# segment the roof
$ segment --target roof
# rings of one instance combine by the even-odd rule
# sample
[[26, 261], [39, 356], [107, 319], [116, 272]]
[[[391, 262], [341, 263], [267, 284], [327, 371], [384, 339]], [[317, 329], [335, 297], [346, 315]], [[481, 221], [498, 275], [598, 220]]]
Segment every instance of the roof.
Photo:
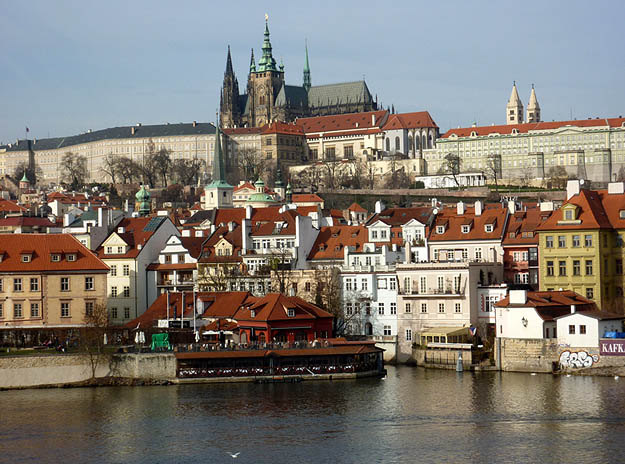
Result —
[[473, 132], [477, 136], [485, 136], [493, 134], [497, 134], [504, 135], [513, 133], [513, 129], [520, 133], [528, 133], [532, 131], [541, 131], [550, 130], [568, 127], [576, 127], [580, 128], [587, 127], [622, 127], [625, 122], [625, 118], [596, 118], [598, 119], [576, 120], [530, 123], [503, 125], [458, 128], [448, 130], [441, 138], [450, 138], [451, 136], [464, 137], [469, 137]]
[[295, 124], [288, 124], [283, 122], [275, 121], [270, 124], [263, 126], [261, 133], [264, 134], [275, 134], [296, 135], [303, 136], [304, 134], [302, 127]]
[[19, 205], [12, 201], [4, 199], [0, 199], [0, 213], [10, 213], [21, 212], [26, 211], [26, 208]]
[[571, 305], [575, 305], [577, 311], [596, 311], [596, 306], [594, 302], [580, 295], [573, 291], [567, 290], [563, 291], [555, 291], [527, 292], [526, 302], [522, 304], [510, 304], [510, 294], [495, 304], [496, 307], [513, 308], [535, 308], [538, 314], [543, 320], [548, 321], [552, 320], [557, 317], [565, 315], [571, 312]]
[[[242, 262], [241, 252], [242, 246], [242, 226], [236, 226], [231, 232], [226, 224], [216, 228], [215, 232], [209, 237], [205, 241], [202, 247], [202, 252], [198, 261], [202, 263], [238, 263]], [[226, 240], [232, 247], [232, 254], [228, 255], [218, 255], [213, 247], [223, 239]]]
[[[579, 194], [573, 196], [566, 201], [558, 211], [554, 212], [551, 217], [542, 223], [537, 229], [541, 231], [552, 230], [574, 230], [597, 229], [607, 229], [613, 227], [603, 205], [609, 205], [608, 209], [611, 211], [611, 216], [616, 220], [613, 215], [619, 216], [618, 209], [625, 209], [625, 194], [609, 195], [609, 198], [599, 192], [585, 189], [581, 189]], [[575, 205], [579, 208], [577, 218], [578, 222], [562, 223], [565, 205]], [[625, 220], [621, 223], [625, 226]]]
[[[117, 226], [115, 230], [102, 242], [105, 243], [113, 234], [117, 234], [128, 246], [128, 251], [123, 254], [105, 254], [106, 248], [103, 244], [97, 248], [96, 252], [99, 257], [105, 259], [116, 259], [133, 258], [139, 255], [140, 251], [138, 245], [145, 245], [164, 222], [169, 221], [169, 217], [161, 216], [155, 217], [124, 218]], [[120, 233], [120, 228], [123, 228], [124, 232]]]
[[[283, 321], [294, 321], [311, 320], [323, 318], [333, 318], [333, 315], [312, 304], [307, 302], [300, 298], [295, 296], [286, 296], [279, 293], [269, 293], [262, 297], [254, 297], [250, 296], [242, 306], [236, 313], [234, 317], [238, 322], [240, 326], [244, 326], [245, 322], [258, 321], [268, 322]], [[294, 311], [294, 315], [289, 317], [288, 313], [289, 308]], [[254, 311], [254, 315], [252, 317], [252, 311]]]
[[373, 215], [367, 222], [367, 226], [373, 224], [379, 220], [390, 226], [400, 226], [405, 224], [411, 220], [414, 219], [423, 224], [427, 225], [434, 210], [430, 207], [415, 207], [413, 208], [387, 208], [381, 212]]
[[[71, 271], [90, 272], [99, 271], [106, 272], [110, 268], [70, 234], [4, 234], [0, 240], [0, 254], [2, 258], [0, 262], [0, 272], [32, 272]], [[22, 262], [22, 256], [25, 252], [31, 254], [30, 262]], [[51, 254], [62, 254], [60, 261], [52, 261]], [[69, 254], [75, 254], [77, 258], [73, 261], [68, 261], [65, 257]]]
[[538, 245], [538, 235], [535, 233], [537, 228], [547, 219], [552, 215], [552, 211], [541, 211], [539, 205], [535, 203], [522, 204], [522, 209], [509, 216], [502, 244], [505, 246]]
[[33, 151], [57, 149], [87, 143], [110, 139], [135, 138], [139, 139], [144, 138], [162, 137], [171, 136], [215, 134], [215, 126], [210, 123], [180, 123], [176, 124], [144, 125], [127, 126], [123, 126], [87, 132], [79, 135], [44, 139], [30, 140], [21, 140], [16, 144], [7, 145], [7, 151], [19, 151], [32, 149]]
[[34, 216], [8, 216], [10, 217], [0, 218], [0, 227], [44, 227], [56, 227], [56, 224], [47, 218]]
[[[304, 118], [298, 118], [296, 124], [302, 127], [306, 134], [314, 132], [347, 131], [369, 129], [373, 128], [378, 129], [385, 121], [389, 113], [385, 110], [379, 110], [379, 111], [323, 116]], [[375, 118], [375, 124], [372, 122]]]
[[331, 106], [341, 104], [373, 103], [373, 99], [365, 82], [365, 80], [358, 81], [314, 86], [311, 87], [308, 93], [308, 106], [311, 108], [318, 107]]
[[326, 226], [321, 228], [313, 245], [307, 259], [311, 260], [330, 259], [336, 260], [344, 258], [344, 250], [346, 246], [354, 247], [355, 251], [362, 251], [363, 245], [368, 242], [368, 231], [364, 225], [354, 226], [340, 225], [338, 226]]
[[292, 203], [316, 202], [324, 202], [323, 198], [315, 194], [292, 194]]
[[184, 237], [179, 237], [182, 245], [189, 253], [194, 259], [197, 259], [201, 253], [202, 245], [206, 239], [204, 236], [200, 237], [186, 237], [182, 236]]
[[238, 128], [223, 128], [222, 131], [229, 136], [259, 134], [261, 133], [261, 127], [240, 127]]
[[625, 315], [608, 312], [606, 311], [591, 310], [587, 311], [576, 311], [575, 313], [571, 313], [556, 317], [553, 319], [558, 319], [579, 314], [584, 316], [593, 318], [599, 320], [621, 320], [625, 319]]
[[397, 114], [390, 115], [387, 122], [382, 128], [384, 130], [409, 129], [418, 128], [439, 128], [433, 120], [428, 111], [420, 111], [422, 112], [417, 112]]
[[[499, 203], [484, 204], [482, 213], [479, 216], [475, 215], [475, 206], [465, 206], [465, 212], [461, 215], [457, 215], [457, 206], [444, 207], [436, 216], [430, 230], [429, 241], [432, 242], [470, 240], [489, 240], [502, 239], [508, 208]], [[469, 233], [462, 233], [462, 225], [470, 224]], [[443, 234], [436, 233], [437, 226], [445, 226]], [[486, 232], [485, 226], [490, 224], [494, 226], [492, 232]]]
[[308, 94], [303, 86], [298, 86], [288, 85], [284, 84], [279, 91], [275, 101], [275, 106], [280, 107], [288, 106], [293, 107], [300, 107], [300, 108], [308, 106]]
[[[98, 217], [98, 211], [99, 207], [93, 208], [93, 207], [86, 211], [75, 219], [72, 223], [70, 223], [68, 227], [82, 227], [86, 221], [96, 221], [97, 223]], [[125, 213], [119, 210], [112, 210], [113, 222]]]
[[359, 203], [353, 202], [347, 209], [348, 211], [357, 212], [362, 212], [367, 213], [368, 211], [358, 204]]

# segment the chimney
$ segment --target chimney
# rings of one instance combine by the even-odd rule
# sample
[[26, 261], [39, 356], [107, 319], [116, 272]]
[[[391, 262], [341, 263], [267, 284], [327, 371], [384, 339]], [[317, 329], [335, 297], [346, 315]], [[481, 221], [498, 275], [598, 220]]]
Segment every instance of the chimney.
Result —
[[104, 213], [103, 208], [99, 208], [98, 211], [98, 227], [103, 227], [104, 221]]
[[514, 214], [516, 211], [516, 204], [514, 200], [508, 200], [508, 209], [510, 214]]
[[245, 219], [251, 219], [251, 218], [253, 211], [253, 207], [249, 205], [248, 204], [245, 208]]
[[463, 202], [461, 201], [457, 203], [457, 214], [461, 216], [464, 215], [465, 211], [465, 206]]
[[568, 180], [566, 189], [567, 193], [567, 200], [568, 200], [572, 197], [579, 194], [580, 192], [580, 180], [574, 179], [576, 180]]
[[197, 122], [195, 121], [194, 120], [192, 124], [194, 128], [195, 127], [197, 126]]
[[379, 199], [375, 204], [375, 214], [380, 214], [384, 209], [384, 205]]
[[231, 220], [228, 224], [228, 231], [231, 232], [233, 231], [235, 227], [235, 223], [232, 221]]
[[621, 194], [625, 193], [625, 183], [623, 182], [612, 182], [608, 184], [608, 194]]
[[135, 135], [135, 127], [131, 127], [131, 135]]
[[196, 230], [195, 233], [195, 237], [203, 237], [203, 235], [204, 235], [202, 230]]
[[525, 290], [510, 290], [509, 293], [509, 303], [512, 304], [526, 304], [527, 300], [527, 291]]
[[125, 232], [125, 228], [123, 227], [118, 227], [117, 229], [117, 233], [120, 234], [126, 233]]
[[576, 305], [572, 304], [574, 305], [570, 305], [571, 313], [572, 314], [576, 313]]
[[482, 203], [480, 200], [476, 200], [478, 201], [475, 201], [475, 216], [481, 216], [483, 207], [482, 208]]
[[375, 126], [376, 124], [376, 118], [375, 114], [372, 114], [371, 118], [372, 126]]
[[436, 198], [432, 198], [431, 201], [431, 205], [434, 209], [435, 208], [437, 207], [437, 203], [438, 203]]

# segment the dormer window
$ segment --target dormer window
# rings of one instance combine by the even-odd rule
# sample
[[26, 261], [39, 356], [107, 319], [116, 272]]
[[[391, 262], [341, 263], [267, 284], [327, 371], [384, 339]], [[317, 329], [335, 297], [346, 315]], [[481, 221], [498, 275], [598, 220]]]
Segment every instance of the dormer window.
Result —
[[76, 254], [72, 253], [66, 255], [66, 258], [68, 262], [72, 262], [76, 261]]
[[567, 220], [573, 220], [574, 218], [574, 211], [570, 209], [564, 211], [564, 219]]
[[61, 259], [61, 255], [58, 253], [53, 253], [51, 256], [51, 261], [54, 262], [60, 262]]
[[31, 262], [31, 254], [25, 253], [21, 255], [21, 262], [26, 263]]
[[113, 252], [113, 247], [109, 246], [107, 246], [106, 249], [106, 254], [112, 254]]
[[466, 234], [470, 232], [470, 225], [462, 225], [462, 233]]
[[445, 227], [441, 225], [437, 226], [436, 227], [436, 233], [439, 234], [444, 234], [445, 230]]
[[619, 213], [619, 218], [621, 219], [625, 219], [625, 210], [620, 210]]
[[293, 308], [289, 308], [287, 311], [288, 318], [289, 317], [295, 317], [295, 310]]
[[486, 224], [485, 227], [485, 231], [486, 233], [490, 233], [493, 232], [494, 228], [494, 225], [492, 224]]
[[251, 309], [250, 312], [250, 316], [251, 318], [255, 318], [256, 317], [256, 313], [255, 310]]

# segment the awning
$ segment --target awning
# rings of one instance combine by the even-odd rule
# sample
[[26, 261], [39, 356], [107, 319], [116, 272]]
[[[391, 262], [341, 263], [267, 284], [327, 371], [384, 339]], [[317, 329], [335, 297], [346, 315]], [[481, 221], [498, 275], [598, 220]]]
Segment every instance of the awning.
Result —
[[470, 335], [470, 327], [434, 327], [423, 330], [420, 332], [421, 336], [439, 336], [444, 337], [453, 336]]

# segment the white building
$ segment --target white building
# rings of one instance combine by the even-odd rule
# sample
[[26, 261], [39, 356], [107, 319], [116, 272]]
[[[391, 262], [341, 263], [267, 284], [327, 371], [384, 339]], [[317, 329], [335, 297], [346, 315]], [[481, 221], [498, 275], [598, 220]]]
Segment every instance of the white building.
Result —
[[605, 312], [593, 311], [578, 312], [573, 304], [571, 308], [571, 313], [561, 316], [555, 318], [557, 331], [558, 344], [573, 348], [584, 347], [599, 347], [599, 339], [604, 337], [607, 332], [622, 332], [625, 316]]

